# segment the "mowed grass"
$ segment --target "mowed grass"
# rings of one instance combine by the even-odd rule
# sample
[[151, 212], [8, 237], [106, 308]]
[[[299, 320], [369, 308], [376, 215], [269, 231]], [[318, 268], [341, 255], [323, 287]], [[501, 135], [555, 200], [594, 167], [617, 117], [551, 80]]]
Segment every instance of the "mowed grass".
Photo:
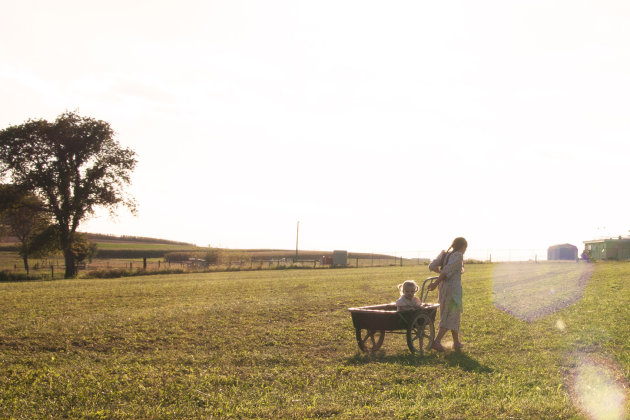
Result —
[[[403, 267], [237, 272], [140, 277], [111, 280], [70, 280], [0, 284], [0, 306], [4, 315], [0, 327], [0, 418], [84, 417], [189, 418], [436, 418], [582, 418], [603, 412], [590, 396], [618, 406], [617, 415], [630, 414], [627, 384], [630, 374], [630, 263], [598, 263], [580, 299], [571, 306], [529, 322], [494, 307], [493, 272], [503, 264], [467, 265], [464, 277], [464, 310], [461, 335], [466, 346], [463, 352], [412, 356], [407, 349], [404, 335], [387, 334], [381, 351], [371, 356], [359, 353], [348, 307], [390, 302], [398, 297], [396, 285], [409, 278], [421, 280], [431, 275], [425, 267]], [[546, 287], [532, 286], [531, 302], [547, 292]], [[541, 276], [544, 264], [530, 264], [533, 277]], [[605, 395], [618, 396], [608, 402]]]

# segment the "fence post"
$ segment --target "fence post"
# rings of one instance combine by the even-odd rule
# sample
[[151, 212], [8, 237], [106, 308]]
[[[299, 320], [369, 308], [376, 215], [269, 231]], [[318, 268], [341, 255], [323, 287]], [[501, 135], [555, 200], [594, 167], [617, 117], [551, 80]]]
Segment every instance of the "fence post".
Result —
[[143, 270], [146, 271], [147, 267], [147, 258], [145, 257], [143, 257]]
[[54, 278], [54, 264], [51, 264], [50, 269], [51, 267], [51, 280], [55, 279]]

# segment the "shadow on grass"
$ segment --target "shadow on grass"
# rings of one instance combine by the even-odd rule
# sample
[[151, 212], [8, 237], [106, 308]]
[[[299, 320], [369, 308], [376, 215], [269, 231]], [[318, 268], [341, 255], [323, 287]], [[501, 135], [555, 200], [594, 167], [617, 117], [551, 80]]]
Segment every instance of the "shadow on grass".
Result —
[[352, 357], [347, 359], [346, 365], [363, 365], [373, 363], [393, 363], [408, 366], [439, 365], [445, 362], [450, 366], [459, 368], [464, 371], [468, 372], [485, 373], [489, 373], [494, 370], [480, 363], [475, 359], [462, 351], [448, 352], [443, 355], [433, 352], [424, 353], [423, 355], [405, 354], [386, 354], [382, 351], [371, 354], [357, 353]]
[[467, 372], [486, 373], [493, 372], [493, 369], [487, 366], [481, 364], [475, 359], [471, 357], [467, 354], [463, 352], [459, 351], [448, 353], [445, 354], [444, 359], [450, 366], [454, 367], [458, 367], [463, 370]]

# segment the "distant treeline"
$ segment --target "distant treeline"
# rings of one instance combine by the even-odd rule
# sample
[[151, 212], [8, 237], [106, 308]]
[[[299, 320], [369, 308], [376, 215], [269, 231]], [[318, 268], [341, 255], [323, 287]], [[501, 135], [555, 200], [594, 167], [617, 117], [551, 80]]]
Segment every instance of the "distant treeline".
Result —
[[135, 250], [115, 249], [97, 249], [95, 257], [101, 259], [126, 259], [149, 258], [164, 258], [167, 253], [172, 251], [166, 250], [145, 250], [139, 249]]
[[121, 236], [114, 235], [102, 234], [87, 233], [88, 239], [92, 241], [105, 240], [113, 241], [130, 242], [140, 243], [163, 244], [176, 245], [195, 246], [195, 244], [188, 243], [155, 238], [132, 236], [123, 235]]

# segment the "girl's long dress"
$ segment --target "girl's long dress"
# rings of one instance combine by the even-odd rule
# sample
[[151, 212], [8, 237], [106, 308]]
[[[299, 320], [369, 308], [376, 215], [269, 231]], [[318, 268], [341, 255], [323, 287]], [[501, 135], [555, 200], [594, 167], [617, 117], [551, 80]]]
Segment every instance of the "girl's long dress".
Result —
[[[461, 314], [463, 311], [463, 297], [461, 281], [461, 275], [464, 271], [463, 266], [463, 254], [460, 252], [453, 252], [447, 256], [448, 260], [441, 271], [447, 277], [438, 285], [438, 299], [440, 306], [440, 320], [439, 327], [454, 331], [459, 331]], [[436, 259], [431, 262], [429, 269], [437, 272], [443, 253], [443, 251]]]

